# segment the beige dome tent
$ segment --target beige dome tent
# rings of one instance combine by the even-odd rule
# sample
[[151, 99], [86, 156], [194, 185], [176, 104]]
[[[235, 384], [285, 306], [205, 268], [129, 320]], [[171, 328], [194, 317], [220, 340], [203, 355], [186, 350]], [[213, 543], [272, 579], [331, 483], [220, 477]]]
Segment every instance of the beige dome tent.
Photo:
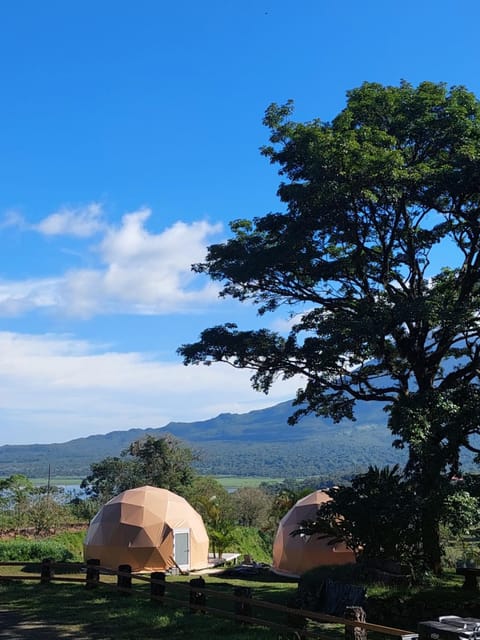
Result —
[[167, 490], [149, 486], [124, 491], [104, 505], [91, 521], [84, 543], [84, 559], [99, 559], [101, 566], [117, 569], [120, 564], [130, 564], [133, 571], [164, 571], [177, 566], [183, 570], [200, 569], [208, 566], [208, 553], [209, 541], [202, 518], [185, 499]]
[[353, 563], [355, 559], [353, 552], [347, 549], [344, 544], [328, 545], [329, 539], [319, 539], [317, 535], [307, 536], [290, 536], [291, 532], [297, 529], [300, 522], [304, 520], [314, 519], [315, 515], [321, 504], [331, 499], [324, 491], [316, 491], [299, 500], [280, 521], [273, 545], [273, 559], [272, 570], [281, 575], [298, 577], [311, 568], [322, 565], [335, 565]]

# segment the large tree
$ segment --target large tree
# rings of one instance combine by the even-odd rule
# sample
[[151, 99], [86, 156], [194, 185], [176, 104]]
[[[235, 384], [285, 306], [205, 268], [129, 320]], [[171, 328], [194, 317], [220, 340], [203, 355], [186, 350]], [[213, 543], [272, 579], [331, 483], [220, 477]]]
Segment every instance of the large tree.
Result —
[[480, 431], [478, 368], [480, 363], [480, 103], [466, 88], [425, 82], [416, 87], [404, 82], [396, 88], [367, 83], [347, 94], [347, 107], [331, 122], [313, 121], [302, 124], [291, 120], [292, 104], [268, 107], [264, 122], [270, 129], [270, 143], [263, 151], [284, 178], [277, 191], [286, 211], [231, 223], [232, 239], [210, 247], [205, 261], [193, 268], [224, 284], [221, 295], [254, 302], [260, 314], [288, 310], [292, 326], [287, 336], [268, 330], [241, 330], [233, 323], [204, 330], [198, 342], [180, 347], [185, 364], [220, 361], [253, 370], [252, 386], [266, 392], [277, 377], [301, 376], [303, 381], [296, 398], [297, 408], [291, 422], [310, 412], [337, 420], [354, 418], [356, 401], [377, 401], [387, 406], [389, 426], [397, 438], [397, 446], [409, 447], [408, 473], [416, 480], [422, 503], [422, 541], [428, 567], [439, 572], [441, 555], [439, 529], [443, 485], [458, 468], [460, 451], [464, 447], [479, 453], [472, 438]]

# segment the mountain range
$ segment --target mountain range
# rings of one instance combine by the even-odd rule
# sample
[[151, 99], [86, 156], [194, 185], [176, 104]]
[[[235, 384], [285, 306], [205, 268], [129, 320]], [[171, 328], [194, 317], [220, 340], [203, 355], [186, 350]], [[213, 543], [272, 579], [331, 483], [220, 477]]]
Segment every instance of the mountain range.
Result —
[[173, 422], [158, 428], [136, 428], [79, 438], [63, 443], [0, 446], [0, 476], [8, 476], [14, 473], [21, 473], [30, 477], [46, 477], [50, 465], [52, 476], [82, 476], [88, 475], [90, 464], [109, 456], [118, 456], [133, 441], [148, 435], [158, 436], [168, 432], [179, 438], [198, 453], [200, 459], [196, 465], [200, 473], [215, 475], [250, 475], [282, 478], [315, 476], [335, 480], [348, 477], [363, 470], [371, 463], [380, 466], [402, 462], [406, 453], [392, 447], [392, 437], [386, 425], [387, 417], [381, 405], [374, 403], [358, 403], [355, 422], [347, 421], [335, 424], [330, 420], [311, 415], [303, 418], [296, 426], [288, 426], [287, 420], [294, 410], [291, 402], [284, 402], [271, 407], [242, 414], [223, 413], [212, 419], [189, 423]]

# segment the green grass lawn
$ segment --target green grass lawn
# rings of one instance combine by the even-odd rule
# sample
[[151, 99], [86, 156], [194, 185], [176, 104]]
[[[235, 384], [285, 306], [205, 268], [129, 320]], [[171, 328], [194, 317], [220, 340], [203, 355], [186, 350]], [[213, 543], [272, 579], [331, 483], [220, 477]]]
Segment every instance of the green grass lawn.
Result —
[[[280, 632], [258, 624], [242, 626], [238, 621], [209, 614], [189, 613], [187, 583], [194, 576], [168, 576], [165, 604], [150, 601], [148, 583], [134, 580], [133, 596], [124, 596], [116, 591], [116, 576], [102, 576], [102, 581], [110, 585], [87, 591], [83, 583], [63, 583], [39, 584], [38, 573], [32, 581], [0, 580], [0, 610], [14, 611], [22, 617], [40, 621], [47, 627], [59, 628], [65, 638], [100, 640], [135, 640], [165, 637], [173, 639], [190, 638], [205, 640], [218, 637], [232, 640], [277, 639]], [[441, 580], [434, 580], [430, 586], [398, 589], [379, 585], [368, 585], [368, 599], [376, 606], [370, 610], [367, 601], [367, 621], [415, 631], [419, 621], [450, 614], [480, 617], [480, 597], [478, 592], [467, 592], [462, 589], [462, 577], [449, 573]], [[233, 595], [234, 586], [247, 586], [252, 589], [254, 602], [265, 602], [287, 606], [297, 587], [296, 582], [283, 580], [272, 574], [267, 573], [242, 579], [229, 575], [206, 575], [207, 606], [232, 615], [235, 604], [224, 597]], [[288, 619], [285, 611], [271, 611], [254, 605], [253, 616], [285, 625]], [[321, 625], [321, 635], [328, 640], [339, 640], [343, 635], [343, 627], [336, 625]], [[22, 564], [15, 567], [0, 567], [0, 576], [32, 576]], [[330, 576], [336, 580], [342, 578], [339, 566]], [[345, 580], [349, 583], [352, 576], [344, 575]], [[84, 581], [84, 573], [76, 575]]]
[[[95, 640], [155, 639], [166, 636], [170, 639], [191, 638], [205, 640], [217, 637], [233, 640], [278, 639], [278, 632], [259, 625], [243, 626], [231, 619], [211, 615], [193, 614], [189, 612], [186, 584], [191, 577], [168, 577], [166, 595], [179, 602], [164, 604], [149, 601], [149, 584], [134, 581], [133, 597], [120, 594], [114, 589], [116, 578], [102, 576], [102, 582], [109, 582], [111, 587], [101, 586], [94, 590], [86, 590], [84, 584], [56, 583], [41, 585], [38, 580], [27, 582], [20, 581], [0, 582], [0, 609], [14, 611], [23, 617], [42, 622], [45, 627], [60, 628], [63, 637], [88, 638]], [[246, 582], [241, 580], [206, 577], [207, 587], [211, 592], [207, 597], [207, 606], [233, 614], [233, 603], [222, 598], [222, 594], [233, 595], [233, 587], [247, 585], [253, 589], [255, 599], [283, 603], [297, 585], [272, 581]], [[284, 624], [281, 614], [267, 610], [256, 614]], [[2, 575], [21, 575], [22, 567], [0, 567]]]

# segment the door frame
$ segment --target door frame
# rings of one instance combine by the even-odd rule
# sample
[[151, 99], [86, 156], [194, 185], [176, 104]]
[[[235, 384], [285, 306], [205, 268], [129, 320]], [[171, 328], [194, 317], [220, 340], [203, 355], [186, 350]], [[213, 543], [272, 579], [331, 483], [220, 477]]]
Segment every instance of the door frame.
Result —
[[[189, 570], [190, 568], [191, 550], [190, 546], [191, 538], [190, 528], [179, 528], [177, 529], [173, 529], [173, 557], [177, 566], [182, 570]], [[176, 539], [175, 541], [176, 534], [184, 534], [187, 533], [187, 564], [181, 564], [177, 563], [176, 554]]]

